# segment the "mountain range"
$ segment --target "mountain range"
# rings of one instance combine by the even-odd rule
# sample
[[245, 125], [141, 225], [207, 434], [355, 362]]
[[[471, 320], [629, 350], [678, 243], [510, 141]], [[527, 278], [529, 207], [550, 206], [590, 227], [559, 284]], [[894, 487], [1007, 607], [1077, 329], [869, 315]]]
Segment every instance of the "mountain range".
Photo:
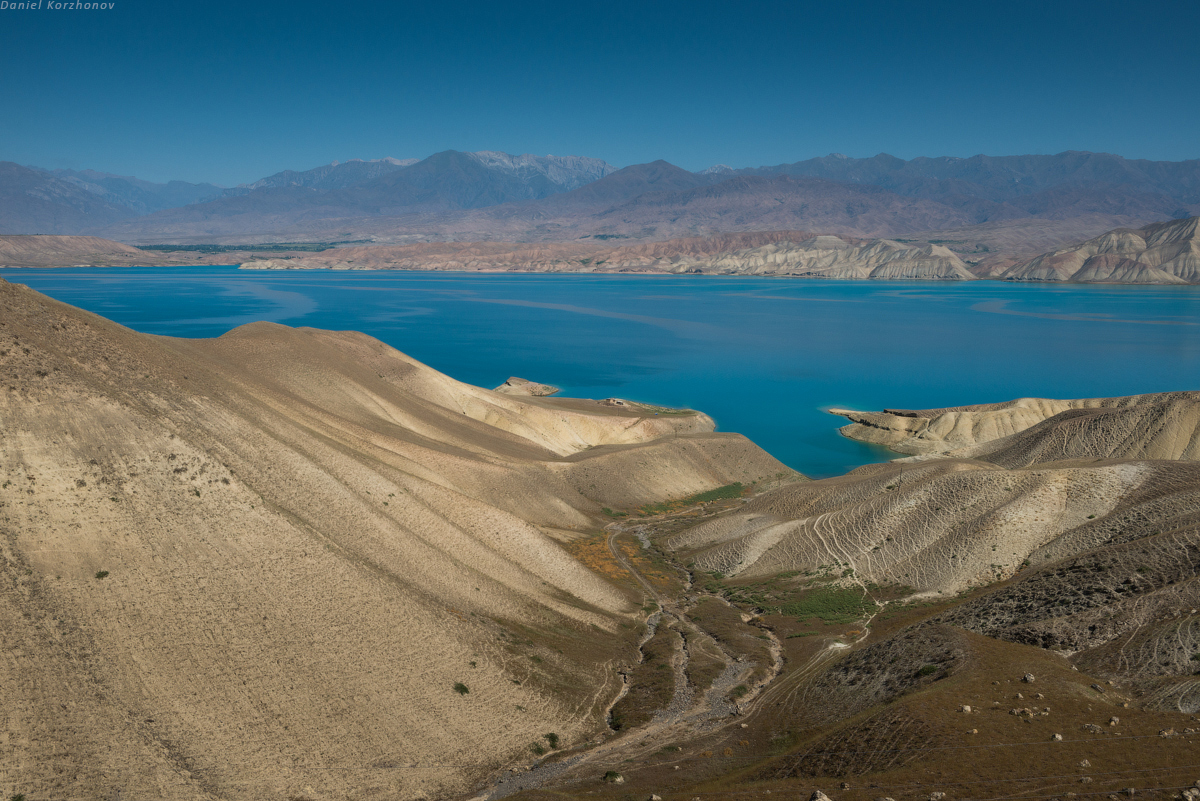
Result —
[[239, 187], [224, 189], [209, 184], [155, 183], [90, 171], [47, 171], [0, 163], [0, 233], [91, 233], [131, 243], [231, 243], [368, 240], [381, 243], [448, 240], [564, 241], [585, 238], [651, 240], [749, 230], [802, 229], [861, 237], [886, 237], [976, 227], [988, 232], [1035, 220], [1051, 237], [1040, 245], [1058, 246], [1111, 229], [1200, 213], [1200, 161], [1158, 162], [1071, 151], [1054, 155], [900, 159], [884, 154], [862, 160], [835, 155], [788, 164], [739, 169], [722, 166], [694, 173], [661, 160], [618, 169], [598, 159], [445, 151], [423, 159], [350, 160], [303, 171], [288, 170]]

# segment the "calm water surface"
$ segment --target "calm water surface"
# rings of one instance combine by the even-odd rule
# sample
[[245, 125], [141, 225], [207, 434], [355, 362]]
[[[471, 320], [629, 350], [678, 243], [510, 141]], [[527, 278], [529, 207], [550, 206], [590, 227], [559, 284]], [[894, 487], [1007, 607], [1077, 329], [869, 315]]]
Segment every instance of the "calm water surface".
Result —
[[827, 406], [922, 408], [997, 401], [1023, 396], [1088, 397], [1200, 388], [1200, 287], [1164, 287], [1013, 285], [1000, 283], [844, 282], [733, 277], [419, 273], [415, 272], [256, 272], [227, 267], [2, 270], [3, 276], [146, 333], [211, 338], [249, 321], [268, 320], [289, 325], [364, 331], [460, 380], [491, 388], [513, 375], [560, 386], [572, 397], [618, 397], [705, 410], [723, 430], [742, 432], [793, 468], [813, 476], [833, 475], [889, 457], [889, 452], [842, 438], [835, 431], [842, 420], [822, 412]]

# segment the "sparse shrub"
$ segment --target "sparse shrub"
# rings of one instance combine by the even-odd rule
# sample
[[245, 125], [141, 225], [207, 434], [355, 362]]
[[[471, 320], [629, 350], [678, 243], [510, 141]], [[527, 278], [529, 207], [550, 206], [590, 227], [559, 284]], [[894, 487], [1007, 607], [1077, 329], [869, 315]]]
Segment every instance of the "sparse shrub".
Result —
[[546, 749], [539, 742], [533, 742], [530, 747], [531, 751], [536, 755], [541, 756], [546, 753]]
[[460, 682], [456, 682], [453, 686], [455, 692], [461, 695], [465, 695], [469, 693], [469, 688], [464, 684]]
[[927, 664], [918, 669], [917, 675], [922, 677], [931, 675], [939, 671], [939, 667], [934, 664]]
[[603, 778], [605, 782], [615, 783], [623, 777], [617, 771], [610, 770], [605, 773]]
[[558, 734], [552, 732], [544, 735], [544, 737], [552, 750], [558, 749], [560, 739]]
[[105, 570], [101, 570], [95, 573], [95, 579], [103, 579], [109, 576], [109, 571]]
[[730, 696], [735, 699], [740, 698], [745, 695], [749, 692], [748, 688], [744, 685], [738, 685], [730, 692]]
[[26, 796], [22, 793], [18, 793], [11, 795], [9, 801], [26, 801]]

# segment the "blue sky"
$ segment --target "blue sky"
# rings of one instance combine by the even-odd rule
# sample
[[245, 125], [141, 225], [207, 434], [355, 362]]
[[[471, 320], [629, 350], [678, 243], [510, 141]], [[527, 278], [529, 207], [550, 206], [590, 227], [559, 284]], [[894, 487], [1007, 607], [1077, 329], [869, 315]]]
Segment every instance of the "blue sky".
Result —
[[423, 157], [444, 149], [592, 155], [621, 166], [663, 158], [686, 168], [777, 164], [838, 152], [861, 157], [887, 152], [897, 156], [1050, 153], [1071, 149], [1113, 152], [1132, 158], [1177, 160], [1200, 157], [1199, 49], [1200, 5], [1194, 2], [1004, 2], [592, 2], [192, 2], [116, 0], [112, 11], [0, 10], [0, 159], [47, 167], [91, 168], [155, 180], [175, 178], [232, 185], [277, 172], [352, 158]]

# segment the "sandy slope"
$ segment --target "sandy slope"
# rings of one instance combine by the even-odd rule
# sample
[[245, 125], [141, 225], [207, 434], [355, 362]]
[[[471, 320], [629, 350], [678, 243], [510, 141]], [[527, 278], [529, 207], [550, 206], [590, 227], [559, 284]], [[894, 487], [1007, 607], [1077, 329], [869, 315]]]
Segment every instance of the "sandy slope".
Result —
[[1016, 264], [995, 276], [1007, 280], [1182, 284], [1200, 282], [1200, 243], [1197, 239], [1200, 216], [1152, 224], [1140, 229], [1118, 228], [1082, 243], [1043, 254], [1031, 260]]
[[[783, 488], [757, 498], [736, 513], [677, 534], [669, 545], [704, 569], [731, 575], [768, 575], [782, 571], [836, 569], [852, 579], [907, 585], [924, 592], [950, 594], [1012, 576], [1039, 552], [1063, 558], [1099, 544], [1087, 532], [1118, 509], [1147, 505], [1140, 513], [1146, 521], [1180, 513], [1200, 520], [1200, 474], [1193, 463], [1200, 455], [1200, 398], [1197, 393], [1165, 393], [1126, 398], [1058, 401], [1027, 399], [1004, 404], [874, 415], [878, 423], [857, 423], [854, 433], [882, 431], [908, 436], [891, 446], [908, 446], [915, 440], [929, 449], [973, 440], [981, 444], [901, 462], [860, 468], [847, 476]], [[878, 429], [885, 421], [896, 428]]]
[[661, 415], [579, 401], [504, 396], [456, 382], [365, 336], [255, 323], [212, 341], [143, 336], [15, 285], [0, 282], [0, 691], [3, 695], [0, 790], [40, 797], [82, 797], [122, 791], [122, 797], [234, 798], [359, 796], [436, 797], [465, 788], [551, 730], [569, 744], [593, 732], [618, 683], [607, 664], [632, 605], [620, 590], [570, 557], [558, 541], [600, 528], [599, 507], [650, 502], [776, 473], [782, 466], [740, 436], [714, 433], [705, 415]]
[[[841, 409], [829, 410], [853, 421], [839, 430], [846, 437], [885, 446], [902, 454], [950, 454], [974, 457], [986, 451], [973, 448], [1014, 435], [1070, 410], [1124, 410], [1100, 424], [1104, 432], [1091, 435], [1113, 438], [1106, 447], [1098, 443], [1085, 443], [1077, 454], [1091, 453], [1100, 446], [1104, 456], [1123, 456], [1149, 458], [1200, 458], [1197, 428], [1200, 424], [1200, 392], [1175, 392], [1122, 397], [1065, 400], [1025, 398], [999, 403], [926, 410], [885, 410], [881, 412], [863, 412]], [[1064, 416], [1053, 426], [1059, 435], [1053, 447], [1061, 449], [1061, 459], [1074, 455], [1066, 441], [1089, 420], [1097, 420], [1095, 413]], [[1039, 447], [1049, 447], [1049, 441], [1039, 441]], [[1151, 421], [1160, 419], [1162, 425], [1154, 426]]]

